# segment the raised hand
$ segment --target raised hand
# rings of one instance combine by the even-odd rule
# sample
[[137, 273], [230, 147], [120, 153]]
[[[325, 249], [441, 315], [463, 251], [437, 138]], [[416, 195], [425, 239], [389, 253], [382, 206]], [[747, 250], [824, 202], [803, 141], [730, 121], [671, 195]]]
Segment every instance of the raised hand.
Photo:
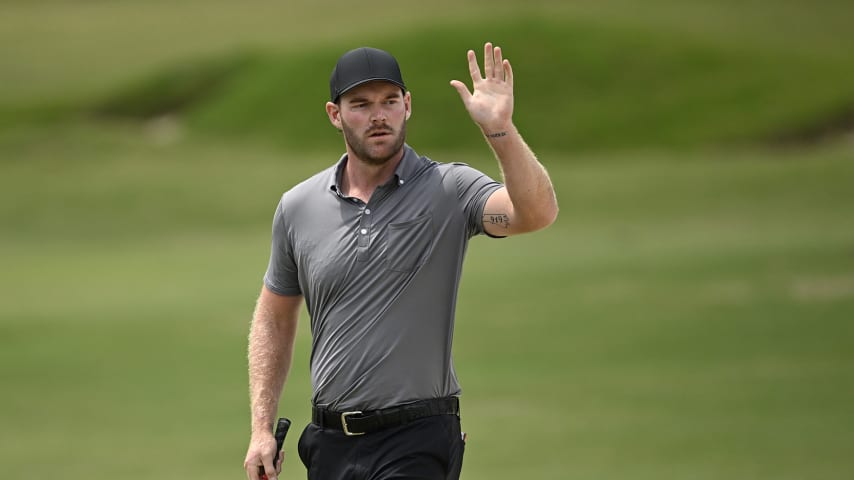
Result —
[[484, 71], [482, 75], [474, 51], [470, 50], [467, 53], [469, 68], [473, 84], [473, 92], [470, 92], [463, 82], [454, 79], [449, 83], [458, 91], [466, 109], [475, 123], [479, 125], [483, 132], [488, 136], [500, 134], [507, 131], [512, 124], [513, 102], [513, 75], [511, 66], [508, 60], [503, 59], [500, 47], [494, 46], [489, 42], [484, 45]]

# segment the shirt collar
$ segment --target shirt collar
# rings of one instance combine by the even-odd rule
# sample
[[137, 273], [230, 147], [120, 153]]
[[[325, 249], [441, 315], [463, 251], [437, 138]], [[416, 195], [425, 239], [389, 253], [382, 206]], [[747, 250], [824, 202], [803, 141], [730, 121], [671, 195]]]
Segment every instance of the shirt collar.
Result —
[[[411, 178], [417, 172], [419, 165], [419, 158], [417, 154], [408, 144], [404, 144], [404, 155], [395, 170], [393, 178], [394, 183], [402, 185]], [[340, 183], [344, 168], [348, 160], [348, 156], [345, 152], [332, 170], [329, 182], [329, 188], [334, 193], [341, 194], [341, 190]]]

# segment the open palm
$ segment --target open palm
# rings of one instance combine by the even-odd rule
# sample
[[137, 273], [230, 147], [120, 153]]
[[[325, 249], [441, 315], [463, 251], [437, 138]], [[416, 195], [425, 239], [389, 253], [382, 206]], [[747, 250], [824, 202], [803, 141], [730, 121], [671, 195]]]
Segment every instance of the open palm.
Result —
[[508, 127], [512, 121], [513, 105], [513, 78], [512, 69], [508, 60], [502, 58], [502, 53], [500, 47], [495, 47], [490, 43], [486, 43], [484, 47], [484, 71], [482, 75], [474, 51], [469, 50], [467, 55], [473, 86], [471, 93], [463, 82], [456, 80], [450, 82], [460, 95], [465, 107], [473, 120], [486, 134], [498, 131], [502, 131]]

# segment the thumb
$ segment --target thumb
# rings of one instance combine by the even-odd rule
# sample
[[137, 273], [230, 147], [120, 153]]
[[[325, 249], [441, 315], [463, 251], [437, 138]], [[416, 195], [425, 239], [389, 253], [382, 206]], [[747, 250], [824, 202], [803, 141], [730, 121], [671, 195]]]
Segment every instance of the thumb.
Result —
[[467, 104], [472, 95], [465, 84], [463, 82], [456, 80], [451, 80], [450, 85], [456, 89], [460, 96], [463, 102]]

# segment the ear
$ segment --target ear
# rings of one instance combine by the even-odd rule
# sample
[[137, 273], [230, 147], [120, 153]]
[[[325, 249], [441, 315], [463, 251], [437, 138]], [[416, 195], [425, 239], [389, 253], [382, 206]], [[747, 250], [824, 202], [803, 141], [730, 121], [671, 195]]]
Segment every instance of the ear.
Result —
[[332, 102], [326, 102], [326, 111], [330, 122], [338, 131], [342, 130], [341, 117], [341, 113], [339, 105]]
[[404, 96], [404, 102], [406, 110], [405, 117], [408, 121], [412, 113], [411, 96], [411, 92], [407, 91]]

